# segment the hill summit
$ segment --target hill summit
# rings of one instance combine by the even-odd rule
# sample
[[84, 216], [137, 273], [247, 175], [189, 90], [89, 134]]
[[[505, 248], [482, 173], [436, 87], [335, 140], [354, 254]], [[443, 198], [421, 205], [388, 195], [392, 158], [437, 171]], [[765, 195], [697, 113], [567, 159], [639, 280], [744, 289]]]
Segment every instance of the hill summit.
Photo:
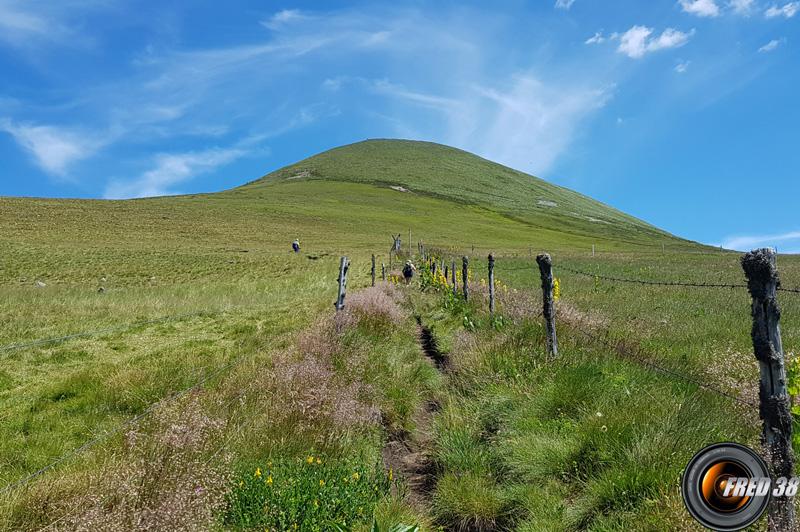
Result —
[[235, 190], [240, 193], [253, 192], [290, 183], [306, 182], [311, 187], [315, 181], [357, 183], [392, 189], [400, 193], [425, 196], [462, 204], [482, 207], [533, 227], [587, 236], [593, 236], [634, 243], [654, 240], [675, 240], [673, 236], [645, 222], [579, 193], [453, 147], [421, 141], [378, 139], [364, 141], [332, 149], [280, 169]]

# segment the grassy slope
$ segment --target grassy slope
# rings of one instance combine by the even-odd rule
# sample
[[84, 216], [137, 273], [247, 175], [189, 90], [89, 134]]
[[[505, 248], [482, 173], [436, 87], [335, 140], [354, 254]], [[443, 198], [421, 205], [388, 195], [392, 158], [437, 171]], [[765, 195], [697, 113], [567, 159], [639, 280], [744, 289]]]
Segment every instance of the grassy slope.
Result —
[[[651, 245], [656, 241], [675, 244], [677, 239], [648, 224], [578, 193], [454, 148], [427, 142], [388, 140], [370, 140], [330, 150], [279, 170], [235, 190], [236, 194], [248, 194], [279, 186], [290, 182], [327, 181], [366, 183], [382, 187], [403, 186], [415, 194], [441, 198], [463, 204], [483, 206], [538, 229], [553, 228], [562, 233]], [[554, 202], [554, 206], [538, 202]]]
[[[348, 252], [354, 261], [351, 289], [365, 285], [370, 252], [386, 260], [390, 232], [413, 236], [458, 254], [475, 246], [475, 256], [490, 250], [510, 256], [498, 262], [498, 276], [513, 286], [530, 287], [538, 283], [529, 271], [512, 269], [512, 255], [527, 254], [529, 249], [555, 251], [555, 260], [611, 274], [680, 278], [686, 262], [694, 267], [692, 279], [740, 281], [735, 254], [699, 253], [701, 247], [672, 237], [588, 199], [453, 149], [429, 144], [368, 142], [328, 152], [241, 188], [221, 194], [115, 202], [0, 198], [0, 344], [10, 343], [119, 325], [142, 319], [204, 310], [206, 314], [165, 324], [45, 346], [0, 353], [0, 478], [4, 483], [44, 465], [65, 452], [237, 356], [253, 357], [246, 370], [263, 371], [273, 352], [292, 347], [299, 331], [329, 309], [334, 296], [337, 255]], [[748, 356], [746, 298], [708, 292], [684, 307], [685, 292], [625, 285], [596, 288], [591, 279], [570, 279], [564, 274], [565, 299], [605, 316], [619, 333], [636, 335], [675, 366], [696, 371], [730, 362], [731, 353]], [[784, 341], [789, 352], [796, 346], [799, 311], [786, 302]], [[787, 285], [800, 285], [800, 263], [791, 258], [780, 259]], [[709, 412], [728, 420], [734, 413], [724, 405], [708, 403]], [[305, 252], [298, 257], [287, 253], [290, 240], [299, 236]], [[669, 465], [674, 469], [694, 447], [691, 439]], [[91, 470], [104, 460], [101, 454], [73, 468]], [[740, 437], [721, 422], [711, 433]], [[252, 433], [238, 448], [244, 455], [259, 433]], [[558, 209], [537, 206], [538, 198], [559, 203]], [[587, 256], [593, 243], [602, 251], [594, 261]], [[482, 386], [470, 393], [478, 397], [493, 390]], [[413, 191], [405, 194], [387, 187], [399, 184]], [[310, 178], [286, 179], [308, 169]], [[69, 483], [73, 465], [60, 474]], [[559, 498], [559, 486], [545, 496]], [[586, 215], [613, 223], [589, 222]], [[670, 517], [682, 516], [679, 503]], [[565, 339], [565, 357], [573, 349]], [[464, 186], [451, 186], [458, 175]], [[48, 285], [37, 289], [37, 278]], [[581, 411], [594, 408], [587, 401]]]

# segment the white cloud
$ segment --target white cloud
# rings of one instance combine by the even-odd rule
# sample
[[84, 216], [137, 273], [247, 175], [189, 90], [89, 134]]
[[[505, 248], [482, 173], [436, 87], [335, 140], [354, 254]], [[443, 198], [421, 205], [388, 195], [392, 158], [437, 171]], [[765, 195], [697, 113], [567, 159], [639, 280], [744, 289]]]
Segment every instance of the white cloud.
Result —
[[506, 87], [475, 86], [475, 90], [482, 97], [476, 101], [465, 97], [466, 107], [457, 108], [454, 112], [459, 114], [451, 122], [447, 140], [486, 157], [518, 169], [528, 170], [540, 174], [549, 171], [558, 158], [566, 152], [573, 141], [578, 128], [591, 114], [605, 105], [612, 95], [613, 87], [597, 89], [547, 84], [531, 76], [515, 76]]
[[239, 147], [225, 149], [215, 148], [203, 151], [174, 154], [160, 154], [155, 157], [155, 164], [153, 168], [145, 172], [137, 178], [131, 181], [113, 181], [107, 187], [104, 195], [105, 199], [120, 199], [159, 196], [179, 193], [173, 187], [197, 176], [211, 171], [246, 155], [248, 151]]
[[106, 143], [83, 133], [59, 127], [46, 125], [35, 125], [27, 123], [18, 124], [8, 120], [1, 120], [0, 129], [12, 135], [17, 143], [33, 157], [37, 165], [50, 174], [61, 177], [66, 177], [69, 166], [92, 155]]
[[299, 10], [295, 9], [285, 9], [276, 13], [268, 19], [261, 21], [261, 25], [272, 30], [279, 30], [284, 28], [288, 25], [292, 23], [306, 20], [309, 18]]
[[751, 14], [755, 6], [755, 0], [730, 0], [729, 4], [729, 8], [735, 13], [739, 15], [747, 16]]
[[402, 86], [390, 82], [385, 80], [375, 80], [370, 85], [372, 90], [376, 92], [396, 98], [399, 98], [420, 105], [443, 111], [451, 110], [458, 106], [458, 101], [454, 99], [450, 98], [432, 95], [420, 92], [409, 90]]
[[800, 2], [794, 1], [786, 4], [780, 7], [776, 6], [773, 6], [767, 9], [764, 14], [768, 18], [773, 18], [782, 16], [786, 18], [792, 18], [800, 9]]
[[759, 53], [765, 53], [773, 51], [785, 42], [785, 37], [780, 39], [773, 39], [758, 49]]
[[560, 9], [569, 10], [573, 4], [574, 4], [575, 0], [556, 0], [555, 5], [556, 8]]
[[682, 73], [686, 72], [687, 69], [691, 62], [687, 60], [688, 61], [682, 61], [677, 64], [676, 65], [674, 69], [677, 73]]
[[702, 17], [714, 17], [718, 16], [720, 12], [719, 7], [715, 2], [715, 0], [680, 0], [680, 4], [684, 12], [685, 12]]
[[676, 48], [685, 45], [693, 34], [694, 30], [687, 33], [671, 28], [665, 29], [658, 37], [652, 38], [653, 29], [643, 26], [637, 25], [632, 27], [627, 31], [619, 36], [620, 43], [618, 47], [618, 52], [625, 54], [632, 58], [641, 58], [647, 53], [670, 48]]
[[727, 249], [731, 249], [741, 251], [747, 251], [758, 248], [765, 247], [778, 247], [780, 252], [793, 253], [800, 252], [800, 231], [791, 231], [783, 234], [767, 235], [745, 235], [729, 237], [723, 241], [722, 246]]
[[604, 42], [605, 42], [606, 38], [602, 35], [602, 32], [596, 32], [592, 37], [588, 38], [584, 43], [588, 45], [593, 44], [600, 44]]

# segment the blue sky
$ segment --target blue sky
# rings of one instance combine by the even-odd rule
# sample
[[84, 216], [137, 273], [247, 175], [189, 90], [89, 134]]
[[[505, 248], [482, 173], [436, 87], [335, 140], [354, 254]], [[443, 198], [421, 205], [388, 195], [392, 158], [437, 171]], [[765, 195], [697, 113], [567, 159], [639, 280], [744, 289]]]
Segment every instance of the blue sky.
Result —
[[397, 137], [430, 140], [456, 146], [590, 195], [683, 237], [739, 249], [776, 244], [781, 252], [800, 251], [800, 118], [799, 1], [767, 0], [566, 0], [475, 2], [422, 1], [385, 3], [200, 1], [181, 3], [98, 0], [0, 0], [0, 195], [99, 198], [120, 198], [219, 190], [238, 185], [325, 149], [367, 138]]

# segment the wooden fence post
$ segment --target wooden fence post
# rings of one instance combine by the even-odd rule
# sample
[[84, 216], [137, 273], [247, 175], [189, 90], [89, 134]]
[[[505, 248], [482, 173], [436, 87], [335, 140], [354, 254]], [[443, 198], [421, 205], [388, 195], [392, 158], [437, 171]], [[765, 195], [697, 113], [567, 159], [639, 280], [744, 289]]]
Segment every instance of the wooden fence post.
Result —
[[371, 261], [371, 286], [373, 287], [375, 286], [376, 272], [376, 259], [374, 254], [372, 254]]
[[495, 307], [495, 297], [494, 274], [494, 258], [492, 254], [488, 254], [488, 272], [489, 292], [490, 316], [494, 317]]
[[381, 271], [382, 281], [386, 281], [386, 272], [385, 263], [382, 262], [381, 267]]
[[344, 308], [344, 302], [346, 291], [347, 274], [349, 269], [350, 263], [347, 257], [343, 256], [341, 258], [338, 282], [339, 286], [337, 300], [335, 304], [336, 310], [339, 311]]
[[462, 258], [462, 287], [464, 300], [468, 301], [469, 292], [468, 285], [468, 269], [469, 261], [468, 257], [464, 256]]
[[458, 292], [457, 287], [456, 270], [456, 267], [455, 260], [453, 260], [451, 264], [451, 277], [453, 288], [453, 293], [455, 296]]
[[[763, 422], [762, 442], [775, 477], [785, 477], [789, 480], [793, 475], [794, 458], [792, 447], [792, 418], [790, 410], [790, 399], [787, 391], [783, 349], [780, 333], [780, 311], [777, 300], [778, 276], [776, 254], [772, 249], [765, 248], [752, 251], [744, 255], [741, 260], [752, 301], [751, 311], [753, 322], [751, 333], [755, 356], [758, 361], [760, 370], [760, 416]], [[795, 515], [792, 497], [774, 497], [770, 503], [768, 525], [769, 531], [794, 530]]]
[[545, 253], [537, 256], [536, 261], [539, 267], [543, 294], [543, 316], [545, 320], [548, 353], [554, 357], [558, 355], [558, 347], [555, 323], [555, 309], [553, 295], [553, 286], [552, 261], [550, 255]]

